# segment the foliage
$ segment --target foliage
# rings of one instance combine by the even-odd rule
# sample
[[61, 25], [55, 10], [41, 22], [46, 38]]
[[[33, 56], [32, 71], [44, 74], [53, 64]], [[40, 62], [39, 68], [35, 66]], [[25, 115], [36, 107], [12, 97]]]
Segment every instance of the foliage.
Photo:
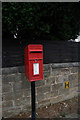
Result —
[[78, 3], [58, 3], [52, 2], [54, 3], [44, 2], [39, 2], [41, 3], [35, 2], [9, 2], [5, 3], [6, 2], [2, 3], [2, 18], [3, 24], [2, 22], [3, 30], [3, 35], [6, 34], [13, 35], [17, 33], [18, 34], [17, 37], [20, 38], [27, 37], [25, 38], [36, 39], [54, 39], [67, 40], [71, 38], [75, 38], [78, 33], [79, 33], [80, 29], [80, 7]]

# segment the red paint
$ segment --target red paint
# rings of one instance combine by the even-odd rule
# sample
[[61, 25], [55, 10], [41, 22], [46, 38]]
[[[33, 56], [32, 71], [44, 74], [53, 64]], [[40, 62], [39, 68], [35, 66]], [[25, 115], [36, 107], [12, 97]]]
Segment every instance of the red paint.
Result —
[[[25, 57], [24, 55], [25, 59], [24, 57], [25, 65], [25, 72], [26, 78], [28, 78], [30, 82], [32, 81], [36, 81], [44, 79], [43, 78], [43, 46], [42, 45], [38, 45], [34, 44], [36, 45], [29, 45], [26, 47], [25, 48]], [[38, 63], [39, 65], [39, 72], [40, 73], [36, 72], [39, 73], [34, 75], [34, 63]], [[37, 68], [36, 70], [38, 70]]]

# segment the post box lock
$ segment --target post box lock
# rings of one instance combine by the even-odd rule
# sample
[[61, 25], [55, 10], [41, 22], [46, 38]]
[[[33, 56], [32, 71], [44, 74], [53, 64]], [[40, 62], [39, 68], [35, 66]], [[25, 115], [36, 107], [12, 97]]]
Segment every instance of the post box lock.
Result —
[[33, 81], [42, 80], [43, 78], [43, 46], [41, 45], [28, 45], [25, 49], [25, 57], [24, 55], [25, 59], [24, 57], [25, 63], [25, 74], [27, 78], [28, 78], [30, 82]]
[[35, 59], [35, 62], [37, 62], [37, 59]]

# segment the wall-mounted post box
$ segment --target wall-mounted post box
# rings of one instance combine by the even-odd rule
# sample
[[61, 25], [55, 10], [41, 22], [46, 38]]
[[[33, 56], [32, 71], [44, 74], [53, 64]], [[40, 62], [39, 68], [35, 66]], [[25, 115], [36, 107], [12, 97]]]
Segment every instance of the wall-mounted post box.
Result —
[[25, 74], [27, 78], [28, 78], [30, 82], [32, 81], [36, 81], [44, 79], [43, 78], [43, 46], [42, 45], [38, 45], [32, 44], [34, 45], [29, 45], [26, 47], [25, 48], [25, 59], [24, 57], [25, 61]]

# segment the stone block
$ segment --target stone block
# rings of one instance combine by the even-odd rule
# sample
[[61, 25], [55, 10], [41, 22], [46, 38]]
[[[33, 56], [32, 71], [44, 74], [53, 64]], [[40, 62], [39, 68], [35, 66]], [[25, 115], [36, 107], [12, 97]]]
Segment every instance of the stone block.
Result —
[[64, 76], [60, 75], [56, 77], [56, 82], [59, 83], [63, 83], [64, 79]]
[[47, 100], [48, 98], [49, 100], [51, 96], [50, 92], [48, 92], [44, 94], [44, 98]]
[[44, 86], [40, 86], [42, 87], [37, 88], [37, 96], [39, 93], [43, 93], [50, 92], [50, 86], [46, 85]]
[[49, 76], [51, 77], [46, 78], [46, 85], [56, 84], [55, 83], [55, 77], [53, 76]]
[[60, 84], [56, 84], [52, 85], [52, 91], [55, 92], [55, 91], [61, 89], [59, 88], [63, 87], [63, 83], [58, 83]]
[[14, 93], [14, 99], [16, 100], [21, 98], [24, 97], [24, 91], [20, 89], [21, 90], [16, 90]]
[[69, 75], [69, 80], [72, 81], [78, 79], [78, 74], [73, 74]]
[[2, 108], [2, 98], [0, 98], [0, 108]]
[[63, 95], [58, 95], [60, 96], [57, 96], [53, 98], [50, 99], [51, 106], [52, 105], [54, 105], [52, 104], [57, 103], [63, 100]]
[[23, 89], [23, 96], [25, 97], [29, 96], [30, 98], [31, 94], [31, 89]]
[[21, 81], [25, 83], [27, 86], [27, 87], [30, 86], [30, 83], [28, 79], [26, 78], [25, 73], [21, 73]]
[[61, 75], [61, 70], [59, 69], [53, 69], [51, 74], [52, 76], [56, 76]]
[[70, 87], [72, 88], [73, 87], [77, 87], [78, 85], [78, 79], [71, 81], [70, 82]]
[[2, 75], [0, 75], [0, 83], [2, 83]]
[[18, 68], [16, 67], [10, 67], [8, 68], [2, 68], [2, 74], [11, 74], [18, 73]]
[[59, 95], [59, 91], [63, 86], [63, 84], [61, 83], [57, 84], [52, 85], [52, 87], [51, 96], [54, 97]]
[[21, 73], [25, 73], [25, 66], [18, 66], [18, 72]]
[[70, 88], [69, 91], [70, 93], [74, 92], [78, 92], [78, 87], [72, 87], [74, 88]]
[[53, 90], [55, 91], [51, 91], [50, 96], [51, 97], [59, 96], [58, 95], [58, 90]]
[[38, 80], [40, 81], [36, 81], [35, 84], [36, 87], [43, 86], [45, 84], [45, 80]]
[[64, 68], [62, 69], [61, 70], [61, 74], [64, 75], [69, 75], [70, 73], [70, 68]]
[[2, 105], [3, 111], [6, 107], [8, 109], [13, 107], [13, 100], [8, 100], [10, 101], [4, 101], [3, 100]]
[[78, 91], [80, 91], [80, 84], [78, 84]]
[[3, 93], [2, 95], [3, 101], [5, 101], [14, 100], [15, 98], [14, 93], [10, 91], [11, 92]]
[[2, 95], [0, 93], [0, 108], [2, 108]]
[[40, 94], [37, 94], [36, 98], [37, 102], [40, 102], [44, 100], [45, 98], [44, 94], [42, 93], [38, 93]]
[[49, 78], [51, 82], [51, 84], [55, 84], [56, 77], [52, 76]]
[[[2, 108], [0, 108], [0, 118], [3, 118], [2, 117]], [[0, 120], [1, 120], [2, 119], [0, 119]]]
[[30, 89], [31, 88], [31, 84], [27, 78], [26, 80], [24, 76], [21, 83], [22, 85], [22, 89]]
[[50, 76], [50, 72], [48, 71], [44, 71], [43, 74], [44, 78], [46, 78]]
[[2, 93], [2, 85], [0, 85], [0, 93]]
[[28, 82], [24, 81], [22, 81], [21, 84], [21, 89], [30, 89], [31, 87], [29, 80]]
[[30, 88], [29, 90], [27, 89], [28, 90], [24, 89], [22, 90], [18, 90], [15, 92], [14, 93], [14, 98], [15, 100], [20, 99], [24, 97], [25, 98], [30, 97], [31, 92]]
[[2, 75], [2, 68], [0, 68], [0, 75]]
[[23, 98], [15, 99], [14, 103], [15, 101], [15, 106], [19, 106], [26, 105], [30, 105], [31, 103], [30, 97], [21, 97]]
[[64, 75], [63, 78], [63, 82], [68, 81], [69, 81], [68, 75]]
[[11, 84], [2, 84], [2, 91], [3, 93], [8, 92], [12, 92], [13, 90], [13, 85]]
[[50, 69], [50, 64], [43, 64], [43, 71], [49, 71]]
[[21, 81], [21, 73], [18, 73], [14, 75], [14, 82], [18, 82]]
[[25, 73], [21, 73], [21, 80], [24, 81], [22, 80], [26, 81], [27, 79], [25, 75]]
[[52, 69], [57, 68], [65, 68], [70, 66], [69, 63], [55, 63], [57, 64], [52, 64]]
[[77, 97], [78, 96], [78, 92], [72, 92], [66, 95], [64, 94], [63, 96], [63, 100], [67, 100], [73, 98], [73, 97]]
[[22, 82], [20, 81], [21, 82], [13, 83], [13, 91], [16, 92], [17, 90], [21, 90], [22, 88]]
[[17, 115], [21, 112], [21, 108], [19, 107], [13, 107], [10, 109], [6, 109], [8, 110], [4, 109], [2, 112], [2, 116], [5, 118], [15, 118], [13, 117]]
[[39, 108], [50, 105], [50, 100], [48, 99], [49, 100], [44, 100], [40, 102], [39, 101], [36, 107]]
[[7, 75], [2, 75], [2, 85], [4, 83], [5, 84], [9, 82], [10, 80], [8, 82], [7, 77]]
[[70, 86], [71, 87], [79, 86], [78, 85], [79, 81], [78, 80], [78, 74], [72, 74], [69, 76]]
[[31, 105], [25, 105], [21, 106], [21, 111], [22, 113], [31, 112], [32, 108], [31, 109]]
[[2, 83], [14, 82], [18, 82], [21, 81], [21, 74], [19, 73], [15, 74], [5, 75], [2, 76]]
[[71, 69], [71, 73], [77, 73], [79, 69], [77, 68], [79, 67], [72, 67]]
[[70, 62], [72, 63], [60, 63], [52, 64], [52, 68], [54, 69], [55, 68], [67, 68], [72, 67], [76, 67], [80, 66], [79, 63], [80, 62], [74, 62], [76, 63], [72, 62], [74, 63]]
[[80, 73], [78, 73], [78, 84], [80, 84]]
[[18, 82], [13, 84], [13, 89], [15, 93], [18, 89], [19, 90], [30, 89], [31, 87], [30, 82], [28, 81], [23, 80], [23, 81]]
[[69, 89], [71, 88], [64, 88], [63, 86], [59, 88], [58, 91], [59, 95], [65, 94], [65, 95], [69, 94]]

